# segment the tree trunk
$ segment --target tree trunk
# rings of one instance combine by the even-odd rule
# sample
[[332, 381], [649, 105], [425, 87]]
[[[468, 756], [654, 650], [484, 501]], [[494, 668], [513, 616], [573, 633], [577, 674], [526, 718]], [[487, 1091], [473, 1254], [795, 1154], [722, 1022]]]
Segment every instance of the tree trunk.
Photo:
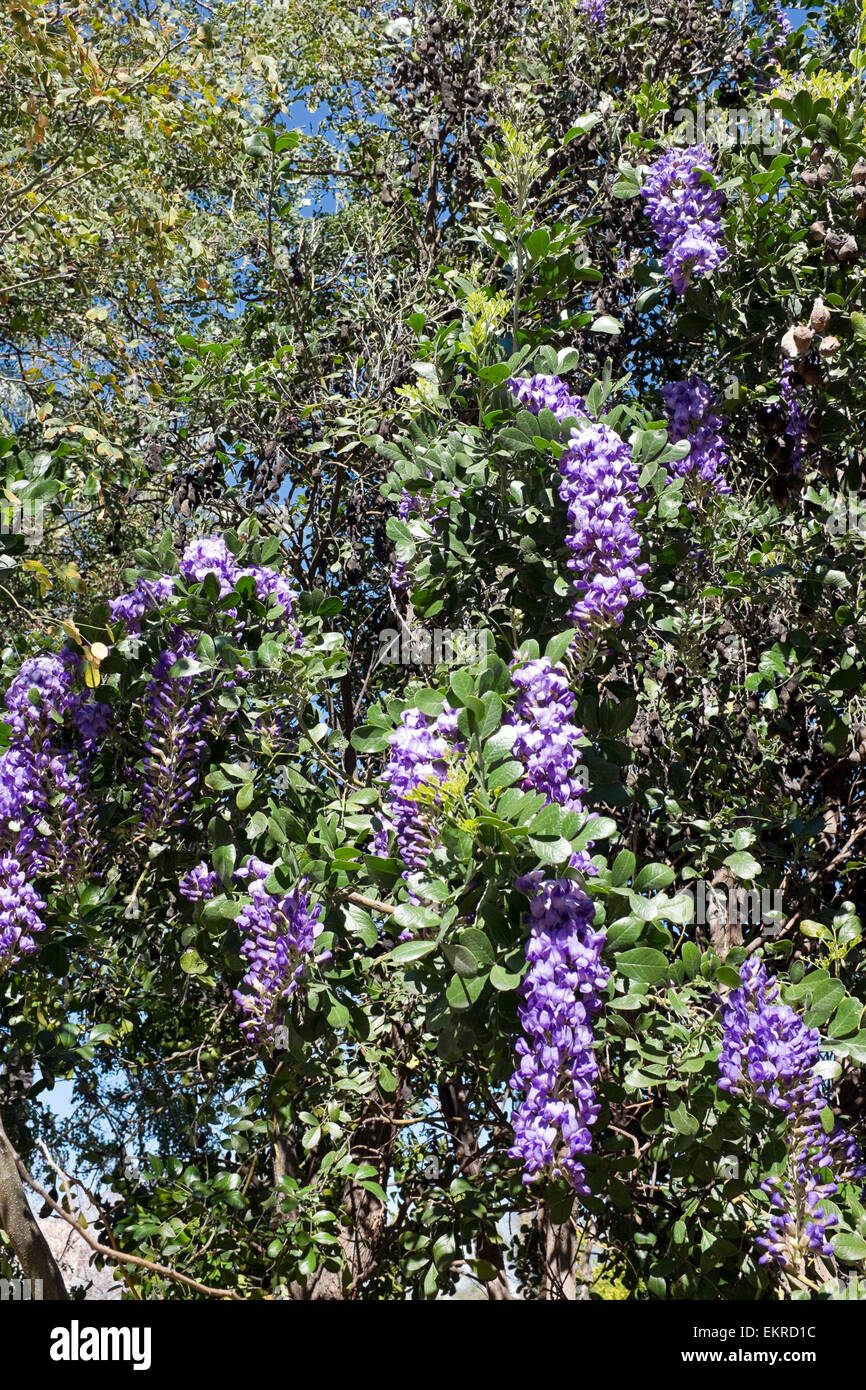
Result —
[[17, 1165], [17, 1156], [7, 1136], [0, 1117], [0, 1224], [9, 1237], [12, 1248], [25, 1277], [42, 1280], [43, 1296], [46, 1300], [67, 1300], [68, 1296], [60, 1270], [30, 1207]]
[[[461, 1174], [470, 1180], [480, 1174], [483, 1160], [478, 1151], [476, 1130], [469, 1116], [468, 1097], [465, 1087], [458, 1081], [448, 1081], [439, 1087], [440, 1104], [451, 1134]], [[490, 1301], [513, 1300], [501, 1246], [492, 1240], [488, 1232], [481, 1231], [475, 1241], [475, 1255], [493, 1266], [498, 1271], [496, 1277], [485, 1285]]]

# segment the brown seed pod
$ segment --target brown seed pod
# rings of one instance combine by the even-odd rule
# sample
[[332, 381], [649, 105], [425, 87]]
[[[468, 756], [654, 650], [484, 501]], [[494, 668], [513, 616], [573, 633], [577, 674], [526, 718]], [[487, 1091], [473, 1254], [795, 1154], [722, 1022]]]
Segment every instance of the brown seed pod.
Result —
[[799, 365], [799, 371], [805, 382], [809, 385], [819, 387], [823, 387], [826, 383], [824, 375], [820, 367], [817, 363], [804, 362]]
[[822, 163], [817, 169], [816, 174], [818, 182], [821, 186], [825, 186], [833, 177], [834, 172], [833, 167], [826, 163]]
[[809, 322], [810, 327], [818, 334], [822, 334], [826, 333], [830, 325], [831, 317], [831, 312], [825, 306], [819, 297], [814, 303], [811, 312]]
[[815, 241], [823, 241], [827, 235], [826, 225], [820, 221], [816, 221], [809, 227], [810, 234]]
[[813, 170], [806, 170], [801, 176], [801, 182], [808, 188], [813, 189], [817, 187], [819, 182], [817, 172]]
[[851, 174], [851, 179], [853, 183], [859, 185], [866, 184], [866, 161], [862, 157], [857, 160], [852, 169]]
[[840, 264], [851, 264], [857, 261], [859, 257], [859, 249], [857, 241], [854, 237], [849, 235], [844, 241], [838, 252], [838, 259]]
[[831, 335], [823, 337], [818, 350], [822, 357], [828, 358], [834, 356], [840, 349], [840, 341], [835, 337]]

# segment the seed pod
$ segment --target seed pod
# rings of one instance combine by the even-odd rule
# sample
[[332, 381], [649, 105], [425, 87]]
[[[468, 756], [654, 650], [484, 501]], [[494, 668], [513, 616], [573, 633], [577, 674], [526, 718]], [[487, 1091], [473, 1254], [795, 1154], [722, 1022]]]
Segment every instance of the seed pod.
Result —
[[856, 162], [851, 171], [851, 179], [854, 184], [866, 184], [866, 161], [861, 157]]
[[804, 325], [797, 325], [788, 330], [781, 340], [782, 351], [789, 360], [794, 360], [805, 353], [810, 346], [814, 335], [811, 329]]
[[840, 343], [837, 337], [830, 336], [823, 337], [818, 350], [822, 357], [828, 358], [833, 356], [840, 350]]
[[806, 383], [811, 386], [822, 387], [826, 384], [824, 376], [820, 366], [816, 363], [805, 362], [800, 364], [799, 371]]
[[840, 264], [851, 264], [857, 261], [859, 257], [859, 249], [857, 241], [854, 237], [849, 235], [844, 241], [838, 252], [838, 259]]
[[833, 167], [826, 163], [822, 163], [818, 168], [816, 172], [817, 180], [821, 186], [825, 186], [832, 179], [834, 172]]
[[817, 298], [813, 305], [809, 321], [810, 326], [817, 334], [824, 334], [829, 327], [831, 319], [831, 312], [825, 306], [820, 298]]
[[806, 170], [801, 176], [801, 182], [808, 188], [813, 189], [817, 187], [819, 182], [817, 172], [813, 170]]
[[814, 240], [823, 241], [827, 235], [826, 227], [824, 223], [820, 221], [815, 221], [810, 227], [810, 234]]

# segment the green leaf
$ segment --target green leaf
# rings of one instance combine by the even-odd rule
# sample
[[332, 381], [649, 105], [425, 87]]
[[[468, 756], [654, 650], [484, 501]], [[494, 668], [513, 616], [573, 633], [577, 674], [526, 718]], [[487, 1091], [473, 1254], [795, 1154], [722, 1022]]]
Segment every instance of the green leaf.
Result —
[[660, 863], [649, 863], [642, 868], [634, 882], [634, 889], [638, 891], [649, 889], [658, 889], [666, 887], [674, 881], [675, 875], [674, 870], [668, 866]]
[[437, 945], [434, 941], [410, 940], [399, 944], [385, 957], [386, 961], [395, 964], [410, 964], [427, 956], [436, 951]]
[[203, 975], [207, 973], [208, 967], [196, 950], [192, 949], [183, 953], [180, 959], [180, 966], [184, 973], [195, 976]]
[[553, 666], [558, 664], [575, 639], [578, 634], [578, 629], [570, 628], [564, 632], [552, 637], [546, 645], [544, 654]]
[[613, 886], [618, 887], [624, 885], [633, 876], [636, 865], [636, 858], [632, 851], [624, 849], [618, 853], [611, 867], [611, 882]]
[[834, 1254], [845, 1263], [858, 1263], [866, 1258], [866, 1240], [854, 1233], [841, 1233], [833, 1242]]
[[752, 880], [761, 872], [761, 865], [748, 851], [736, 851], [725, 858], [724, 863], [740, 879]]
[[620, 321], [612, 316], [608, 315], [600, 315], [590, 326], [591, 332], [613, 335], [619, 335], [622, 329], [622, 325]]
[[660, 951], [646, 947], [639, 947], [616, 956], [616, 970], [628, 978], [647, 984], [654, 984], [666, 978], [669, 972], [668, 960]]
[[521, 981], [521, 975], [508, 973], [501, 965], [494, 964], [490, 971], [489, 977], [492, 987], [496, 990], [502, 992], [510, 992], [516, 989]]

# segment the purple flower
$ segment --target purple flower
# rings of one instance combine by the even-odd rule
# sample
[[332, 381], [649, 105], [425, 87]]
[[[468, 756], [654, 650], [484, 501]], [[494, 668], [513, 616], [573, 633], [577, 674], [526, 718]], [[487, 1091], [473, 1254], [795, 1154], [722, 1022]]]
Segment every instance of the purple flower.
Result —
[[730, 493], [731, 489], [725, 480], [724, 474], [728, 461], [726, 446], [722, 433], [723, 421], [715, 411], [716, 399], [710, 387], [695, 374], [685, 380], [670, 384], [661, 389], [668, 418], [670, 440], [675, 443], [687, 440], [691, 447], [690, 454], [669, 464], [674, 473], [682, 477], [696, 470], [700, 478], [712, 484], [718, 493]]
[[[246, 890], [250, 899], [234, 920], [243, 938], [241, 952], [250, 966], [242, 981], [246, 988], [233, 991], [235, 1001], [247, 1016], [240, 1025], [249, 1043], [260, 1044], [271, 1039], [282, 1008], [297, 989], [300, 980], [313, 955], [315, 943], [323, 928], [319, 920], [322, 910], [319, 904], [311, 907], [305, 894], [297, 890], [280, 898], [267, 892], [262, 876], [254, 875]], [[331, 953], [323, 953], [316, 959], [325, 960]], [[267, 874], [270, 867], [262, 865]]]
[[551, 375], [536, 375], [530, 378], [509, 378], [506, 384], [519, 403], [537, 416], [542, 409], [548, 409], [560, 420], [588, 417], [582, 398], [572, 395], [567, 384], [561, 378]]
[[792, 472], [797, 473], [801, 472], [801, 463], [805, 450], [805, 444], [808, 425], [808, 416], [797, 397], [796, 391], [791, 379], [795, 367], [790, 361], [786, 361], [782, 368], [780, 383], [780, 395], [787, 409], [787, 416], [784, 427], [785, 433], [791, 441], [789, 455]]
[[147, 613], [162, 607], [174, 593], [174, 582], [171, 576], [163, 576], [155, 580], [139, 578], [133, 590], [110, 601], [110, 621], [115, 622], [122, 621], [130, 634], [138, 634], [140, 630], [141, 620]]
[[208, 867], [206, 862], [202, 861], [180, 878], [179, 885], [179, 893], [193, 903], [206, 899], [211, 899], [220, 887], [219, 875]]
[[562, 478], [558, 494], [567, 505], [570, 529], [565, 541], [572, 553], [567, 566], [575, 573], [574, 586], [578, 596], [570, 615], [579, 628], [595, 628], [621, 623], [628, 602], [646, 595], [643, 579], [649, 566], [639, 563], [640, 541], [633, 524], [637, 512], [625, 498], [637, 488], [637, 469], [628, 447], [607, 425], [591, 424], [571, 432], [569, 446], [561, 455], [559, 465]]
[[174, 646], [160, 653], [145, 691], [144, 747], [141, 814], [141, 833], [152, 837], [170, 825], [183, 824], [183, 808], [192, 795], [198, 781], [201, 758], [208, 744], [202, 733], [211, 713], [210, 703], [197, 697], [195, 676], [170, 677], [169, 671], [181, 657], [190, 655], [193, 644], [191, 635], [177, 630], [174, 635]]
[[553, 666], [547, 658], [540, 658], [512, 667], [512, 679], [520, 694], [514, 709], [505, 722], [516, 727], [518, 731], [512, 750], [513, 757], [525, 765], [523, 788], [544, 794], [547, 804], [555, 802], [570, 810], [580, 810], [584, 786], [573, 776], [575, 765], [582, 757], [578, 745], [583, 733], [573, 722], [576, 702], [561, 668]]
[[420, 787], [436, 787], [447, 775], [449, 753], [456, 730], [457, 713], [444, 703], [442, 714], [433, 720], [414, 707], [405, 711], [400, 725], [390, 737], [391, 755], [381, 779], [389, 789], [383, 808], [384, 825], [374, 841], [374, 852], [386, 853], [389, 831], [394, 834], [398, 853], [407, 869], [403, 876], [424, 866], [432, 847], [428, 809], [411, 795]]
[[670, 149], [655, 162], [641, 192], [646, 202], [646, 209], [659, 245], [664, 270], [670, 277], [677, 293], [683, 293], [696, 274], [713, 271], [726, 257], [727, 253], [722, 243], [721, 213], [724, 205], [724, 195], [713, 187], [703, 176], [713, 173], [712, 159], [704, 144], [684, 149]]
[[527, 919], [531, 930], [526, 952], [530, 968], [520, 991], [519, 1017], [523, 1034], [515, 1046], [519, 1062], [510, 1084], [518, 1098], [512, 1117], [515, 1141], [509, 1153], [522, 1161], [524, 1183], [530, 1183], [544, 1172], [567, 1177], [578, 1193], [588, 1194], [583, 1159], [591, 1151], [591, 1130], [600, 1110], [594, 1094], [598, 1068], [593, 1049], [592, 1019], [601, 1006], [600, 994], [609, 980], [609, 970], [600, 962], [606, 935], [593, 930], [594, 904], [570, 879], [544, 880], [541, 870], [516, 881], [519, 889], [533, 894]]
[[[92, 691], [76, 688], [82, 660], [73, 650], [26, 659], [6, 691], [5, 702], [12, 731], [11, 745], [0, 757], [0, 846], [10, 849], [27, 873], [34, 874], [50, 868], [75, 878], [94, 847], [95, 811], [88, 794], [91, 761], [109, 726], [111, 707], [93, 697]], [[53, 834], [45, 834], [42, 821], [50, 822]]]
[[593, 25], [601, 29], [605, 29], [607, 22], [607, 17], [606, 13], [608, 0], [582, 0], [582, 8], [588, 22]]
[[32, 954], [37, 949], [33, 936], [46, 929], [40, 914], [47, 906], [32, 885], [27, 871], [12, 854], [4, 852], [0, 854], [0, 974], [23, 955]]
[[180, 562], [180, 573], [189, 583], [203, 583], [209, 573], [215, 574], [220, 586], [220, 597], [223, 597], [234, 588], [241, 572], [234, 558], [228, 550], [223, 540], [218, 537], [197, 538], [187, 546]]
[[827, 1235], [838, 1220], [820, 1204], [838, 1190], [839, 1181], [866, 1177], [866, 1168], [855, 1143], [837, 1128], [828, 1136], [821, 1120], [824, 1105], [817, 1068], [821, 1038], [789, 1006], [779, 1003], [779, 983], [768, 976], [764, 963], [753, 956], [740, 967], [741, 987], [730, 994], [723, 1016], [723, 1042], [719, 1059], [720, 1089], [749, 1097], [760, 1096], [786, 1116], [786, 1166], [783, 1174], [769, 1178], [760, 1185], [770, 1201], [771, 1212], [766, 1234], [755, 1240], [762, 1252], [758, 1263], [776, 1263], [801, 1269], [808, 1250], [828, 1256], [834, 1255]]

